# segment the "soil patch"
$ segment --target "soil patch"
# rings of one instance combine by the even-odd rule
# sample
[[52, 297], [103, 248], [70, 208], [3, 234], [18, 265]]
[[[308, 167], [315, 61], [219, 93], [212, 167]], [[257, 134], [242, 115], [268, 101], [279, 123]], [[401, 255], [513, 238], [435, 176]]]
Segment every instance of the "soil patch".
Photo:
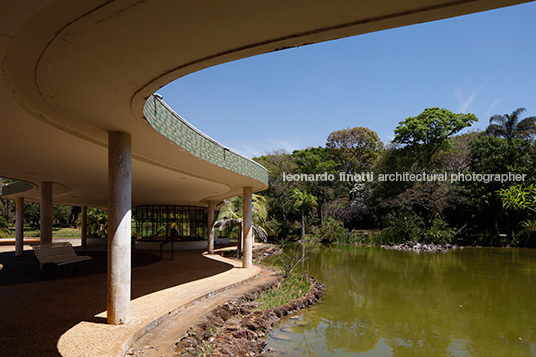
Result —
[[315, 281], [313, 277], [308, 276], [310, 287], [308, 292], [301, 297], [281, 306], [259, 311], [255, 311], [260, 305], [255, 301], [263, 292], [275, 288], [281, 283], [281, 279], [268, 283], [253, 290], [238, 299], [230, 301], [220, 306], [207, 315], [196, 325], [191, 327], [176, 345], [175, 356], [197, 356], [201, 355], [214, 356], [251, 356], [260, 353], [267, 344], [263, 338], [270, 329], [283, 317], [315, 303], [323, 294], [324, 285]]

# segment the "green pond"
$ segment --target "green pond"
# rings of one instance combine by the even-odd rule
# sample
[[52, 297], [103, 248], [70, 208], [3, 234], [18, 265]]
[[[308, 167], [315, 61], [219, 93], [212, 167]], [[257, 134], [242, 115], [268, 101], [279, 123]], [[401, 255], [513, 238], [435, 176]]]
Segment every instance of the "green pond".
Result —
[[325, 295], [316, 306], [300, 311], [297, 319], [284, 318], [268, 336], [267, 347], [278, 350], [272, 355], [297, 356], [493, 356], [536, 356], [536, 250], [499, 248], [469, 248], [453, 250], [447, 253], [420, 253], [396, 251], [373, 247], [331, 246], [310, 252], [304, 269], [326, 285]]

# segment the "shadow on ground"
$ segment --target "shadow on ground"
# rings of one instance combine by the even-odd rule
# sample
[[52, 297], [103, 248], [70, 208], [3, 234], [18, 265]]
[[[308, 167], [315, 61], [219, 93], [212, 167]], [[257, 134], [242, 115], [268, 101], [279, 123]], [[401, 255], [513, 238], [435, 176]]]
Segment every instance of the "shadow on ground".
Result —
[[[59, 267], [46, 266], [43, 272], [40, 271], [38, 262], [32, 251], [25, 251], [23, 256], [19, 257], [15, 257], [13, 252], [8, 252], [0, 253], [0, 263], [5, 266], [0, 272], [0, 286], [31, 283], [53, 280], [60, 280], [68, 278], [80, 277], [98, 274], [106, 274], [107, 266], [107, 255], [106, 251], [96, 251], [77, 249], [77, 255], [87, 255], [92, 257], [91, 261]], [[132, 267], [135, 268], [158, 262], [160, 259], [155, 254], [143, 252], [133, 252], [132, 257]]]
[[[0, 263], [5, 266], [0, 272], [0, 355], [11, 356], [58, 356], [57, 343], [61, 335], [73, 326], [82, 321], [105, 323], [105, 321], [94, 316], [106, 310], [106, 268], [107, 260], [105, 251], [87, 251], [79, 250], [77, 254], [93, 256], [89, 269], [81, 265], [77, 270], [73, 268], [41, 273], [34, 255], [28, 251], [21, 257], [14, 257], [14, 252], [0, 253]], [[150, 252], [132, 252], [132, 299], [164, 289], [224, 272], [232, 268], [231, 265], [209, 259], [201, 255], [202, 251], [180, 251], [175, 253], [174, 261], [168, 258], [161, 260], [159, 256]]]

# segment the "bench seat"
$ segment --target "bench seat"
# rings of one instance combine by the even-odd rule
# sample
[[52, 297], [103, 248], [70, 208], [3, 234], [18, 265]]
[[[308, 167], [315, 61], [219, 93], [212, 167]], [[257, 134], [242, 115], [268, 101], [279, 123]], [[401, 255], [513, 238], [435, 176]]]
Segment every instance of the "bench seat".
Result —
[[35, 255], [40, 265], [40, 269], [43, 270], [43, 265], [52, 263], [59, 266], [76, 263], [84, 261], [88, 261], [92, 259], [90, 256], [83, 256], [77, 255], [69, 241], [64, 243], [52, 243], [36, 245], [32, 246]]

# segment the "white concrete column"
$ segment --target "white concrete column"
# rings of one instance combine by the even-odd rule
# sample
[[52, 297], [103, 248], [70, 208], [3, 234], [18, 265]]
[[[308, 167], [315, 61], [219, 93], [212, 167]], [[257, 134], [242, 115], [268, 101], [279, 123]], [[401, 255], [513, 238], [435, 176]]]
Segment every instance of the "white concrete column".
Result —
[[81, 206], [81, 244], [82, 248], [87, 248], [87, 206]]
[[208, 204], [208, 214], [207, 212], [208, 220], [208, 243], [207, 250], [208, 254], [213, 254], [214, 252], [214, 220], [215, 202], [213, 201], [209, 201]]
[[23, 256], [24, 223], [24, 197], [16, 197], [16, 229], [15, 252], [15, 256]]
[[43, 244], [48, 243], [52, 243], [52, 231], [53, 207], [52, 200], [53, 186], [52, 182], [42, 182], [41, 185], [40, 208], [40, 243]]
[[252, 187], [243, 187], [243, 231], [242, 229], [243, 236], [243, 268], [252, 268], [252, 252], [253, 240], [252, 217]]
[[107, 296], [107, 321], [111, 324], [122, 324], [130, 322], [131, 272], [131, 134], [124, 132], [109, 132], [108, 153], [108, 213], [109, 217], [108, 224], [108, 251]]

